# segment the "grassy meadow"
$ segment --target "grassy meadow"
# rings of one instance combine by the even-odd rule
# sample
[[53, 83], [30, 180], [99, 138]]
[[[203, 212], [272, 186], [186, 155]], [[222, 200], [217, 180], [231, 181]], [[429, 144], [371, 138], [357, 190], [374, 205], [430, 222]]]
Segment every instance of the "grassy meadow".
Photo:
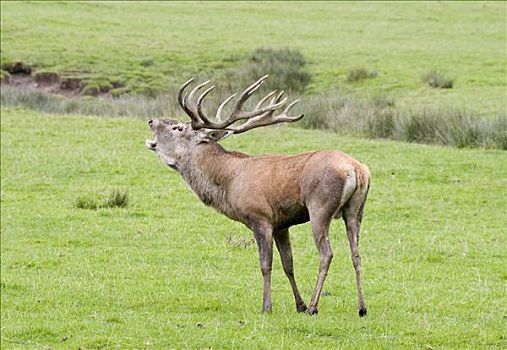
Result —
[[[1, 349], [507, 349], [507, 215], [507, 57], [506, 2], [297, 2], [1, 2], [1, 88]], [[343, 222], [334, 221], [331, 234], [334, 256], [316, 317], [296, 314], [289, 282], [275, 252], [272, 281], [273, 313], [261, 315], [262, 285], [257, 248], [248, 229], [203, 206], [177, 173], [164, 166], [143, 144], [151, 135], [145, 121], [151, 117], [182, 116], [174, 95], [175, 88], [191, 75], [220, 81], [236, 74], [230, 86], [243, 85], [258, 48], [300, 53], [303, 72], [311, 81], [298, 92], [303, 101], [297, 108], [307, 115], [298, 125], [309, 129], [283, 126], [258, 129], [223, 141], [224, 147], [256, 155], [272, 153], [291, 154], [318, 149], [340, 149], [369, 166], [373, 177], [361, 234], [363, 279], [368, 315], [359, 319], [354, 272]], [[308, 303], [317, 277], [318, 255], [308, 223], [291, 228], [296, 278], [304, 300]], [[69, 97], [34, 90], [32, 78], [53, 73], [82, 85]], [[31, 68], [31, 76], [10, 76], [6, 73], [18, 61]], [[455, 146], [459, 148], [386, 141], [390, 139]], [[206, 110], [228, 91], [217, 89]], [[104, 94], [84, 97], [92, 88]], [[273, 67], [285, 68], [285, 61]]]
[[[306, 93], [331, 91], [366, 96], [382, 94], [392, 96], [398, 105], [408, 109], [439, 106], [471, 110], [476, 115], [495, 115], [506, 110], [506, 89], [507, 82], [506, 49], [507, 35], [505, 27], [507, 2], [431, 2], [409, 3], [297, 2], [173, 2], [169, 3], [61, 2], [1, 2], [2, 64], [19, 61], [33, 66], [36, 71], [54, 71], [64, 76], [77, 77], [90, 84], [113, 87], [137, 93], [155, 94], [174, 87], [195, 74], [216, 79], [225, 69], [243, 66], [243, 59], [258, 47], [290, 47], [299, 50], [308, 59], [308, 69], [314, 78]], [[423, 82], [421, 76], [432, 70], [440, 71], [455, 82], [452, 89], [433, 89]], [[376, 72], [375, 78], [349, 82], [347, 78], [352, 70], [363, 69]]]
[[[295, 313], [291, 290], [275, 252], [273, 279], [273, 314], [261, 315], [262, 283], [256, 245], [236, 244], [250, 241], [251, 232], [201, 204], [176, 173], [164, 166], [143, 144], [150, 134], [145, 122], [138, 119], [48, 115], [21, 109], [1, 108], [1, 344], [3, 349], [163, 349], [167, 348], [262, 349], [354, 348], [359, 349], [503, 349], [507, 346], [506, 331], [506, 208], [505, 193], [507, 170], [504, 150], [470, 150], [340, 137], [332, 133], [283, 127], [260, 129], [226, 140], [223, 146], [253, 154], [276, 153], [290, 154], [315, 149], [341, 149], [367, 164], [372, 171], [373, 181], [364, 221], [361, 242], [365, 296], [369, 309], [366, 318], [357, 317], [354, 275], [345, 231], [341, 220], [333, 223], [331, 237], [335, 255], [316, 317]], [[295, 259], [295, 272], [304, 298], [308, 302], [317, 276], [318, 256], [308, 224], [291, 229]], [[83, 197], [103, 201], [113, 190], [128, 191], [128, 208], [81, 209], [75, 201]]]

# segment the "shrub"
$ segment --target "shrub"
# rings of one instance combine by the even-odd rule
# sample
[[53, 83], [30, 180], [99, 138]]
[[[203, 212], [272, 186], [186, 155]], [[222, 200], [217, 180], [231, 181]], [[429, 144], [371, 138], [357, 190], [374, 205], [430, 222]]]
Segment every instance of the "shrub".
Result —
[[446, 77], [443, 73], [439, 72], [436, 70], [432, 70], [428, 72], [427, 72], [422, 75], [422, 81], [426, 83], [431, 87], [436, 88], [452, 88], [453, 86], [453, 80]]
[[355, 68], [348, 71], [346, 79], [347, 82], [355, 82], [361, 80], [367, 79], [371, 79], [377, 77], [378, 73], [376, 70], [374, 70], [370, 71], [365, 68]]
[[[270, 48], [258, 48], [252, 52], [239, 68], [233, 68], [224, 71], [224, 75], [219, 84], [223, 90], [238, 91], [243, 89], [261, 77], [267, 74], [270, 76], [269, 81], [269, 89], [283, 90], [298, 93], [302, 93], [311, 81], [311, 74], [305, 70], [306, 64], [306, 60], [301, 52], [297, 49], [285, 48], [278, 49]], [[265, 91], [268, 88], [265, 88], [261, 91]]]

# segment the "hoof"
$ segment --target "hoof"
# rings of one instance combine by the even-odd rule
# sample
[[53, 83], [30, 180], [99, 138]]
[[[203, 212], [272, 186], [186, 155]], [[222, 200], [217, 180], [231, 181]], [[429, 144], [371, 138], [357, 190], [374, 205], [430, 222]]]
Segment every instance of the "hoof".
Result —
[[303, 305], [296, 306], [297, 310], [297, 312], [302, 313], [306, 312], [307, 310], [307, 308], [305, 304], [301, 304]]
[[317, 315], [318, 313], [318, 309], [316, 308], [311, 308], [307, 310], [307, 314], [310, 315]]
[[367, 310], [366, 308], [362, 308], [358, 310], [360, 311], [358, 312], [360, 317], [362, 317], [366, 315], [367, 314]]

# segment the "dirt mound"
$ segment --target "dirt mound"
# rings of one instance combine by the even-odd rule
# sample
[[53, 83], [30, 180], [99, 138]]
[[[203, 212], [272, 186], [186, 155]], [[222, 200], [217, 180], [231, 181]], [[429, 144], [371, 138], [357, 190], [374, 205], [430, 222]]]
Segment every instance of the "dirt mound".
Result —
[[19, 74], [30, 75], [32, 72], [32, 68], [28, 65], [22, 62], [10, 62], [12, 63], [8, 63], [2, 64], [1, 68], [9, 73], [9, 74], [14, 75]]
[[61, 90], [74, 91], [79, 92], [81, 89], [83, 85], [81, 79], [77, 78], [66, 78], [61, 81], [61, 82], [59, 86]]
[[[48, 93], [62, 95], [68, 97], [86, 96], [107, 97], [115, 97], [129, 92], [123, 82], [106, 78], [95, 77], [95, 81], [90, 79], [90, 71], [74, 71], [61, 74], [51, 71], [39, 70], [34, 67], [22, 62], [3, 63], [0, 78], [1, 84], [7, 84], [20, 87], [26, 89]], [[79, 76], [84, 76], [89, 78], [83, 78]]]
[[81, 79], [76, 77], [61, 77], [58, 73], [49, 71], [36, 71], [34, 68], [27, 64], [22, 62], [14, 62], [10, 63], [2, 64], [2, 78], [1, 83], [17, 86], [28, 89], [47, 93], [58, 94], [70, 97], [81, 95], [82, 92], [85, 85]]
[[34, 81], [39, 84], [52, 84], [57, 83], [61, 80], [58, 74], [54, 72], [49, 72], [43, 71], [41, 72], [35, 72], [33, 75]]

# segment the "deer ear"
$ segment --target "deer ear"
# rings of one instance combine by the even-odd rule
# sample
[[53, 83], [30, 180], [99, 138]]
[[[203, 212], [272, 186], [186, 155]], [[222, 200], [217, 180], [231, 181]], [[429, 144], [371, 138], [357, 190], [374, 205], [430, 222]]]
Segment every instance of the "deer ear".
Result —
[[231, 135], [233, 133], [230, 131], [221, 130], [207, 129], [202, 129], [198, 131], [198, 136], [200, 140], [200, 142], [216, 142], [225, 138]]

